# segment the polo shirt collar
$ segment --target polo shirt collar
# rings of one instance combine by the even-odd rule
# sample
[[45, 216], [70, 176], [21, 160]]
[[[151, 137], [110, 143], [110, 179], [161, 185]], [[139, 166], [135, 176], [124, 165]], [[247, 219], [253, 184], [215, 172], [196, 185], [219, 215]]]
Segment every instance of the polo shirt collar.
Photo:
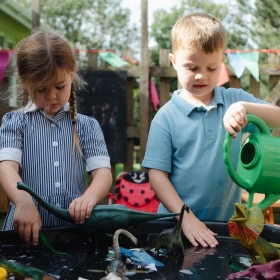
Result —
[[[182, 89], [174, 91], [171, 100], [185, 115], [189, 115], [195, 108], [198, 108], [198, 106], [196, 106], [187, 102], [182, 102], [182, 98], [179, 95], [182, 90]], [[224, 104], [221, 92], [220, 87], [216, 86], [214, 89], [214, 94], [210, 105], [208, 110], [209, 110], [214, 107], [217, 107], [218, 103], [219, 104], [223, 105]], [[201, 107], [200, 105], [199, 108]]]
[[[30, 99], [28, 103], [24, 108], [24, 113], [33, 112], [40, 109], [41, 108], [38, 108], [36, 104], [31, 100]], [[68, 102], [64, 105], [63, 110], [65, 111], [69, 111], [70, 109], [69, 102]]]

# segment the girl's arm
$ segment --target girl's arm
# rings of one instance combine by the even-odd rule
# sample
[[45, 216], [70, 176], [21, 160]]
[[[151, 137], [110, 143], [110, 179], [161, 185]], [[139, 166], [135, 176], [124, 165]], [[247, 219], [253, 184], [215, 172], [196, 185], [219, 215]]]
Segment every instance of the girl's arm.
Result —
[[31, 197], [27, 192], [23, 191], [17, 189], [17, 182], [22, 181], [18, 173], [19, 169], [19, 164], [14, 161], [2, 161], [0, 164], [0, 182], [5, 192], [10, 200], [12, 201], [16, 208], [14, 216], [14, 222], [13, 222], [15, 230], [26, 244], [29, 245], [33, 241], [34, 246], [38, 244], [38, 235], [41, 228], [41, 220], [40, 215]]
[[[167, 174], [169, 173], [154, 169], [149, 169], [149, 178], [151, 186], [160, 202], [162, 203], [169, 212], [180, 212], [181, 208], [184, 203], [179, 196], [170, 181]], [[198, 246], [199, 244], [204, 247], [215, 247], [218, 243], [215, 237], [217, 234], [208, 229], [190, 210], [190, 213], [185, 212], [182, 224], [182, 229], [185, 235], [188, 239], [194, 246]]]
[[91, 183], [83, 195], [73, 200], [69, 207], [69, 213], [72, 219], [75, 220], [76, 224], [80, 224], [84, 223], [85, 218], [89, 217], [95, 205], [96, 205], [106, 196], [110, 189], [112, 185], [112, 176], [110, 168], [98, 168], [100, 169], [92, 170], [91, 174], [93, 178]]

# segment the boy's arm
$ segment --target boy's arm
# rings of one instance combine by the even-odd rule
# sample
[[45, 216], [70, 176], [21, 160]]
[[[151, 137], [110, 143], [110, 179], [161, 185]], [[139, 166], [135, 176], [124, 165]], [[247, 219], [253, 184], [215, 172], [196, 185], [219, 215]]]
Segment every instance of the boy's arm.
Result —
[[227, 110], [224, 116], [223, 120], [226, 131], [235, 138], [237, 134], [237, 132], [241, 131], [243, 127], [248, 123], [246, 114], [252, 114], [257, 116], [263, 120], [270, 128], [280, 128], [280, 107], [267, 104], [254, 103], [248, 102], [238, 101], [240, 102], [233, 103]]
[[[151, 186], [160, 202], [171, 212], [180, 212], [181, 208], [184, 203], [179, 196], [170, 181], [168, 177], [168, 173], [166, 172], [154, 169], [149, 169], [149, 179]], [[185, 235], [188, 239], [194, 246], [198, 246], [199, 244], [204, 247], [215, 247], [218, 243], [215, 237], [217, 235], [210, 230], [190, 211], [190, 213], [185, 213], [183, 218], [182, 229]]]
[[0, 182], [5, 192], [16, 208], [14, 216], [14, 226], [15, 230], [26, 244], [29, 246], [32, 240], [34, 245], [38, 245], [38, 237], [39, 231], [41, 227], [41, 220], [40, 215], [31, 197], [27, 192], [23, 191], [17, 189], [17, 182], [22, 181], [18, 173], [19, 168], [19, 164], [14, 161], [2, 161], [0, 164]]
[[106, 196], [110, 189], [112, 185], [112, 174], [110, 168], [100, 168], [92, 171], [91, 170], [91, 174], [93, 178], [91, 183], [85, 192], [82, 196], [77, 198], [72, 201], [69, 207], [69, 213], [72, 219], [77, 223], [75, 224], [84, 223], [85, 218], [89, 217], [91, 213], [93, 208]]

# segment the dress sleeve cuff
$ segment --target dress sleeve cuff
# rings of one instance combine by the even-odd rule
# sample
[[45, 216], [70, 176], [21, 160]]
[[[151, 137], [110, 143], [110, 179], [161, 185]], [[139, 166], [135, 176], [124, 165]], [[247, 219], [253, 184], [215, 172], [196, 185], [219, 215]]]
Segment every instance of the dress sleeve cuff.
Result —
[[0, 150], [0, 161], [10, 160], [13, 161], [18, 162], [20, 165], [21, 166], [22, 157], [22, 153], [19, 149], [13, 148], [4, 148]]
[[94, 156], [96, 157], [91, 157], [87, 159], [86, 160], [86, 171], [89, 172], [96, 169], [103, 168], [107, 168], [111, 169], [110, 161], [110, 157], [104, 156]]

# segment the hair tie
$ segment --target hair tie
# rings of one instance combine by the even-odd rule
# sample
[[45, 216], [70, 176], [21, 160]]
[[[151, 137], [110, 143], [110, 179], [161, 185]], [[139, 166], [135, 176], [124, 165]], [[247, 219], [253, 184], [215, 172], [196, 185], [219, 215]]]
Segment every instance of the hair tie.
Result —
[[75, 125], [76, 123], [76, 121], [72, 121], [72, 125]]

